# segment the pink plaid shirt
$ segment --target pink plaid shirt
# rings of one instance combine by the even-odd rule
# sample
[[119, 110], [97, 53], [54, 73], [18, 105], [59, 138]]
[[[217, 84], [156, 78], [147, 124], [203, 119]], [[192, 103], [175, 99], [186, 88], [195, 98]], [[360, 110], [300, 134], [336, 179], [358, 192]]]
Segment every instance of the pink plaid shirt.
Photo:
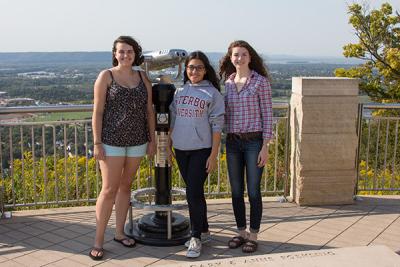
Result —
[[268, 140], [272, 138], [272, 105], [271, 88], [269, 80], [265, 77], [260, 75], [255, 71], [251, 71], [250, 78], [246, 82], [241, 91], [238, 94], [234, 80], [236, 72], [229, 76], [225, 83], [225, 117], [227, 133], [242, 133], [262, 131], [263, 133], [263, 139]]

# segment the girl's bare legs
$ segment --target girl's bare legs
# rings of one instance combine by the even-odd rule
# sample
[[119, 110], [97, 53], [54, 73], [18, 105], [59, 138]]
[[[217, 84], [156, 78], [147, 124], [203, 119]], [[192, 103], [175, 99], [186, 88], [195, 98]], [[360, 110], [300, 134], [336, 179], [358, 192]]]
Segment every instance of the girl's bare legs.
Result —
[[[131, 187], [133, 179], [140, 165], [141, 157], [127, 157], [124, 164], [119, 186], [115, 201], [116, 225], [116, 229], [115, 238], [120, 239], [125, 238], [124, 227], [129, 206], [131, 191]], [[128, 241], [123, 242], [129, 245], [135, 241]]]
[[244, 230], [239, 230], [239, 235], [245, 239], [248, 239], [249, 237], [249, 233], [245, 230], [247, 229], [242, 229]]
[[252, 233], [250, 232], [249, 236], [249, 240], [256, 241], [257, 241], [258, 234], [256, 233]]
[[106, 159], [99, 161], [101, 170], [102, 178], [102, 188], [97, 200], [96, 205], [96, 231], [95, 242], [94, 246], [98, 248], [103, 248], [105, 230], [112, 212], [114, 201], [120, 185], [122, 171], [124, 166], [125, 157], [106, 157]]

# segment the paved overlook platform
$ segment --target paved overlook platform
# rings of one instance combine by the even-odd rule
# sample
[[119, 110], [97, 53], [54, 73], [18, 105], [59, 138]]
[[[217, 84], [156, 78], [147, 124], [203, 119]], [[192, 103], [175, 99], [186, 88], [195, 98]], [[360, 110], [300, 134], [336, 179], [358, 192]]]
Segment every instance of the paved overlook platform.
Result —
[[[112, 240], [115, 223], [113, 216], [106, 234], [105, 253], [104, 260], [99, 262], [92, 261], [87, 255], [93, 243], [95, 228], [95, 208], [91, 207], [80, 207], [21, 211], [13, 212], [13, 219], [0, 219], [0, 266], [148, 266], [181, 265], [191, 261], [185, 258], [185, 246], [167, 247], [157, 247], [138, 245], [133, 248], [126, 248]], [[351, 205], [323, 206], [310, 207], [298, 206], [292, 203], [278, 203], [275, 198], [264, 198], [264, 211], [259, 239], [259, 248], [257, 253], [249, 255], [249, 259], [254, 256], [266, 254], [271, 255], [278, 253], [362, 246], [384, 245], [395, 251], [400, 250], [400, 197], [390, 196], [369, 197], [365, 196]], [[234, 235], [235, 223], [229, 198], [220, 200], [208, 200], [208, 212], [212, 241], [204, 245], [202, 255], [191, 262], [243, 257], [248, 255], [243, 254], [240, 249], [234, 250], [227, 248], [227, 241]], [[134, 210], [134, 216], [139, 217], [144, 213], [139, 210]]]

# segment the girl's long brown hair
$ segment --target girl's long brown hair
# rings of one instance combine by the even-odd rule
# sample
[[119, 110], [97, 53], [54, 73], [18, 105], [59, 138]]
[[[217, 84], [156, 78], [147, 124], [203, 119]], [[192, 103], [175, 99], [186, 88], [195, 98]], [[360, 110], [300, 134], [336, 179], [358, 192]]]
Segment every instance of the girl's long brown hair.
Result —
[[246, 41], [238, 40], [231, 43], [228, 48], [228, 51], [224, 57], [220, 61], [219, 74], [222, 80], [226, 81], [232, 73], [236, 72], [235, 68], [231, 61], [232, 51], [234, 47], [242, 47], [247, 49], [249, 53], [250, 57], [250, 61], [249, 66], [250, 69], [255, 71], [259, 74], [269, 79], [270, 77], [268, 70], [262, 59], [254, 49]]

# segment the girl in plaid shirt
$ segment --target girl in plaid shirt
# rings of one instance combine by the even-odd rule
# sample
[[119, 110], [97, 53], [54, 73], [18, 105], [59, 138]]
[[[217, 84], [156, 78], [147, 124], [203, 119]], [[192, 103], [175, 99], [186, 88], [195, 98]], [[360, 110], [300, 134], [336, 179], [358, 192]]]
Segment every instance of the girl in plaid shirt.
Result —
[[[269, 141], [272, 137], [272, 107], [271, 90], [268, 73], [262, 59], [252, 47], [245, 41], [234, 41], [230, 45], [226, 54], [220, 63], [220, 76], [225, 82], [225, 117], [227, 137], [226, 142], [227, 162], [232, 194], [232, 204], [239, 234], [231, 239], [228, 243], [229, 248], [237, 248], [243, 245], [242, 251], [248, 253], [255, 252], [257, 248], [257, 235], [259, 231], [263, 208], [260, 189], [260, 183], [264, 166], [268, 159], [268, 147]], [[247, 230], [245, 213], [244, 192], [244, 173], [245, 169], [250, 209], [250, 222], [249, 233]]]

